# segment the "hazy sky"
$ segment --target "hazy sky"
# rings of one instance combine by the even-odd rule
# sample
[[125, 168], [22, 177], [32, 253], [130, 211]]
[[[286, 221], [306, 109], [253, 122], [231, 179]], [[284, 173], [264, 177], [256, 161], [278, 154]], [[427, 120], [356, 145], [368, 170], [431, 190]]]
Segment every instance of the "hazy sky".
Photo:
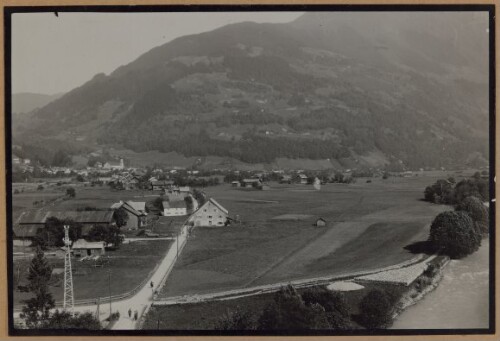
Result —
[[68, 91], [91, 79], [95, 74], [103, 72], [108, 74], [121, 65], [127, 64], [145, 52], [156, 46], [161, 45], [177, 37], [211, 30], [232, 23], [247, 21], [262, 22], [290, 22], [302, 14], [298, 12], [273, 12], [165, 13], [59, 13], [57, 18], [53, 13], [21, 13], [12, 15], [12, 93], [27, 92], [50, 94]]

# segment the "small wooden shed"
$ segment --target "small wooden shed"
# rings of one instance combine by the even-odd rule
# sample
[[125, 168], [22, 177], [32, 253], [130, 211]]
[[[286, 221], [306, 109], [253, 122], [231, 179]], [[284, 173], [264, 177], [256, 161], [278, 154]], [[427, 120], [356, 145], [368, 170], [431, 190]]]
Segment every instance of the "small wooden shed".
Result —
[[319, 227], [323, 227], [326, 226], [326, 220], [322, 218], [318, 218], [315, 223], [315, 226]]
[[78, 239], [73, 243], [72, 248], [73, 252], [76, 257], [97, 256], [101, 256], [105, 254], [105, 242], [102, 241], [98, 242], [89, 242], [83, 239]]

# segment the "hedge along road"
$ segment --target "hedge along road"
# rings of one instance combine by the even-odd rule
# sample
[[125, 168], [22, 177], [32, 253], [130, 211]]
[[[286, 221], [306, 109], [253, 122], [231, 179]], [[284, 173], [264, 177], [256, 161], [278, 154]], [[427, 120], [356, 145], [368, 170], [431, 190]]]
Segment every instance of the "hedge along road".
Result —
[[[110, 302], [104, 299], [99, 306], [99, 319], [102, 321], [110, 315], [110, 308], [112, 313], [119, 312], [120, 318], [113, 324], [112, 329], [121, 330], [135, 329], [144, 314], [151, 305], [153, 298], [154, 292], [160, 289], [160, 286], [164, 283], [184, 246], [188, 237], [187, 225], [184, 225], [178, 237], [177, 241], [172, 244], [166, 255], [157, 267], [153, 274], [138, 290], [135, 294], [128, 298]], [[97, 309], [97, 304], [81, 305], [75, 306], [74, 311], [82, 313], [87, 312], [96, 313]], [[15, 312], [13, 317], [19, 320], [19, 312]], [[137, 320], [134, 319], [134, 312], [137, 311]], [[128, 316], [129, 308], [131, 311], [131, 317]]]

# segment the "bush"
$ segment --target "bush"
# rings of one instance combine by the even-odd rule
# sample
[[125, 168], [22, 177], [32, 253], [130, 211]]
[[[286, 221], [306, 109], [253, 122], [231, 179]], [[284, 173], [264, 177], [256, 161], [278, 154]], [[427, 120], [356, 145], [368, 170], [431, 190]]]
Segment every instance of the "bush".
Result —
[[427, 201], [439, 204], [452, 204], [456, 202], [455, 195], [455, 191], [453, 187], [453, 183], [448, 180], [444, 180], [440, 179], [435, 183], [431, 186], [426, 187], [424, 191], [424, 200]]
[[76, 192], [74, 188], [72, 187], [70, 187], [66, 189], [66, 195], [71, 198], [74, 198], [76, 196]]
[[423, 275], [429, 278], [434, 278], [438, 273], [440, 268], [436, 264], [430, 263], [426, 269], [424, 270]]
[[392, 313], [393, 309], [388, 296], [384, 291], [378, 290], [372, 290], [362, 299], [359, 305], [360, 314], [359, 315], [359, 323], [367, 329], [376, 329], [388, 327], [392, 321]]
[[70, 329], [93, 330], [98, 330], [103, 329], [98, 319], [93, 314], [88, 312], [84, 313], [76, 313], [73, 315], [66, 311], [62, 311], [56, 310], [49, 319], [45, 322], [41, 328], [46, 329]]
[[481, 243], [481, 234], [477, 231], [471, 218], [466, 212], [460, 211], [455, 212], [451, 211], [447, 211], [440, 214], [436, 217], [431, 225], [429, 239], [441, 253], [449, 256], [455, 259], [462, 258], [476, 251], [479, 247]]
[[39, 191], [44, 190], [44, 186], [42, 185], [38, 185], [37, 190]]
[[233, 313], [227, 313], [221, 318], [217, 321], [214, 327], [215, 330], [254, 330], [256, 327], [254, 316], [248, 311], [242, 311], [238, 308]]
[[456, 185], [455, 190], [456, 202], [459, 203], [469, 196], [473, 196], [478, 198], [483, 201], [489, 201], [489, 185], [488, 181], [477, 177], [475, 177], [471, 179], [466, 179], [461, 181]]
[[476, 197], [469, 196], [456, 206], [456, 211], [462, 211], [467, 212], [472, 219], [477, 232], [478, 232], [486, 236], [489, 232], [489, 209]]
[[302, 298], [293, 287], [289, 285], [276, 293], [274, 297], [274, 301], [267, 306], [258, 320], [258, 324], [257, 328], [260, 330], [296, 330], [319, 329], [326, 329], [330, 328], [324, 308], [317, 304], [310, 305], [306, 305]]
[[346, 330], [353, 328], [349, 316], [349, 309], [343, 295], [337, 292], [333, 292], [321, 287], [316, 287], [305, 291], [301, 296], [305, 304], [311, 306], [319, 304], [326, 313], [326, 317], [331, 329]]

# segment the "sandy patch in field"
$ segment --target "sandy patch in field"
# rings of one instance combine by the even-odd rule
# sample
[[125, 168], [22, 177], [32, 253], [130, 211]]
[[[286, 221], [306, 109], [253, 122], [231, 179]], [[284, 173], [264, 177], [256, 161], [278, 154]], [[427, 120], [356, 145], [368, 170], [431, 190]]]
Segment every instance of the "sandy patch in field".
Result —
[[304, 220], [312, 217], [312, 215], [300, 214], [284, 214], [282, 215], [276, 216], [271, 219], [276, 220], [296, 220], [294, 221], [300, 220]]
[[249, 199], [245, 200], [237, 200], [234, 202], [243, 203], [247, 203], [264, 204], [270, 204], [279, 203], [279, 201], [271, 200], [264, 200], [252, 199]]
[[335, 291], [350, 291], [359, 290], [364, 288], [365, 287], [361, 285], [350, 281], [340, 281], [338, 282], [334, 282], [330, 284], [326, 287], [328, 290]]

